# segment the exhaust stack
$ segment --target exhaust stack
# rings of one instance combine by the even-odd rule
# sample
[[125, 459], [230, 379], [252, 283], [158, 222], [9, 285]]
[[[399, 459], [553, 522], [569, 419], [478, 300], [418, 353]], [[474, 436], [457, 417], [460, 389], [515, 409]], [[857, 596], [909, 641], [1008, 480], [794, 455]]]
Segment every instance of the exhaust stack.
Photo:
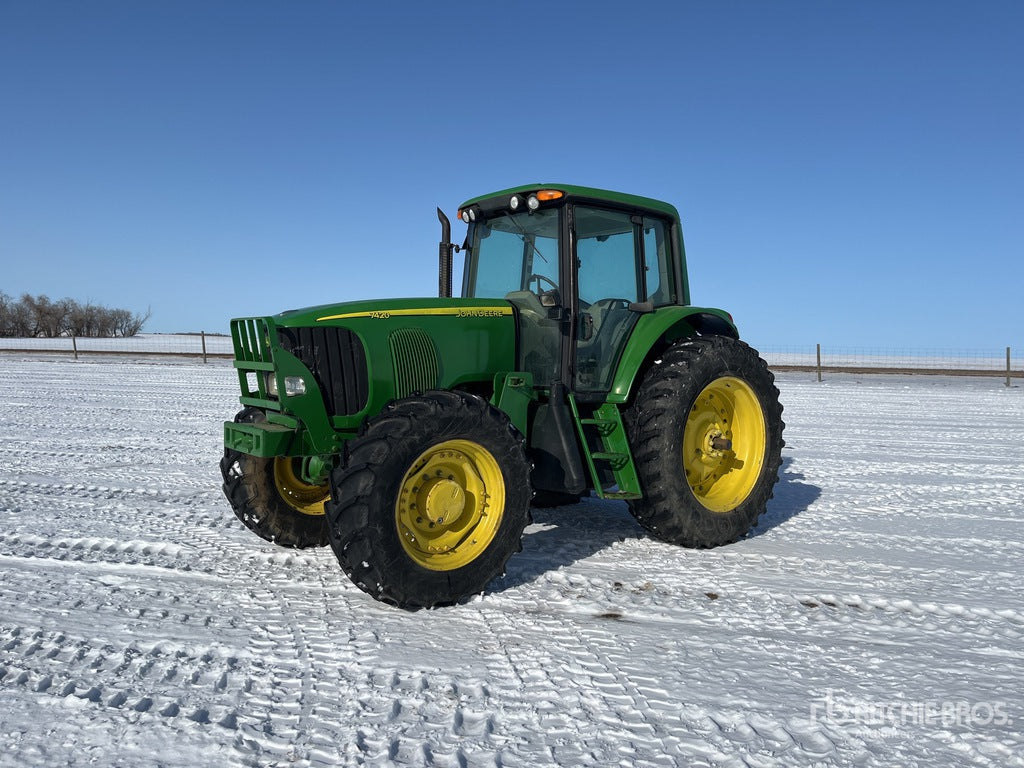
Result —
[[450, 298], [452, 294], [452, 265], [454, 246], [450, 241], [451, 229], [450, 221], [438, 206], [437, 211], [438, 218], [442, 226], [442, 234], [439, 246], [439, 281], [438, 296], [442, 298]]

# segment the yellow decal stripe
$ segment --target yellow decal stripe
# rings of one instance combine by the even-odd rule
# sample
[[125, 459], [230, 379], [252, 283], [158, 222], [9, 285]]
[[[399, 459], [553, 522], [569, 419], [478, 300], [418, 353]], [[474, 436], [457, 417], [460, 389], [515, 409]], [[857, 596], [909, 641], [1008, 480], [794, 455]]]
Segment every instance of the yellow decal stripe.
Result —
[[512, 307], [506, 306], [433, 308], [378, 310], [331, 315], [317, 318], [317, 322], [355, 318], [365, 318], [384, 319], [400, 316], [450, 316], [462, 318], [504, 316], [512, 314]]

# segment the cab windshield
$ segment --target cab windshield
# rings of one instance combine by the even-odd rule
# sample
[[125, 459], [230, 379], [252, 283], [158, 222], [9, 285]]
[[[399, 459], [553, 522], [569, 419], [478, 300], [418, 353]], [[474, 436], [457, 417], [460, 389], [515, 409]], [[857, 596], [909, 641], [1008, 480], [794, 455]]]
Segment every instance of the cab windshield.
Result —
[[518, 330], [518, 368], [532, 373], [535, 385], [546, 386], [557, 378], [560, 360], [560, 330], [557, 318], [550, 311], [560, 305], [558, 242], [560, 210], [555, 209], [511, 213], [476, 223], [470, 229], [470, 255], [464, 281], [464, 297], [508, 299], [516, 308]]
[[465, 277], [464, 296], [484, 298], [517, 298], [508, 294], [528, 291], [536, 295], [558, 288], [558, 253], [559, 209], [529, 211], [508, 214], [475, 224], [471, 233], [471, 267]]

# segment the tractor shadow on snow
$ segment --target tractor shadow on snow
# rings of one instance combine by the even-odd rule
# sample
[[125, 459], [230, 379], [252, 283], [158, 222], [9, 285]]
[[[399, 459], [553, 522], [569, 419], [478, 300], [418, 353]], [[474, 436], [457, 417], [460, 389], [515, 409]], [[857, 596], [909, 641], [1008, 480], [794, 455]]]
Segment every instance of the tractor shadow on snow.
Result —
[[779, 481], [775, 487], [773, 497], [768, 503], [766, 512], [760, 519], [747, 538], [756, 538], [785, 523], [806, 511], [821, 496], [822, 488], [806, 482], [804, 474], [792, 468], [792, 457], [783, 457], [779, 475]]
[[[505, 575], [492, 582], [488, 591], [496, 593], [532, 582], [544, 574], [586, 558], [620, 542], [650, 537], [631, 516], [625, 501], [600, 500], [592, 495], [577, 504], [551, 508], [535, 508], [531, 510], [533, 522], [524, 535], [522, 551], [509, 561]], [[805, 475], [791, 469], [791, 458], [785, 457], [780, 468], [780, 478], [766, 512], [747, 538], [753, 538], [763, 535], [806, 511], [821, 494], [821, 488], [803, 481]]]

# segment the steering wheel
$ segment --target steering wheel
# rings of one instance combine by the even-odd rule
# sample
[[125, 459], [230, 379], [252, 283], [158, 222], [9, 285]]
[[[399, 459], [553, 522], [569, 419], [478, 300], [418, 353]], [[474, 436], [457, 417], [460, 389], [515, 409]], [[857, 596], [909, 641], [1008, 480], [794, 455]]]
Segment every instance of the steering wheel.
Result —
[[537, 281], [537, 290], [536, 292], [538, 296], [543, 292], [541, 289], [541, 281], [545, 282], [549, 284], [553, 290], [558, 291], [558, 286], [551, 278], [537, 273], [533, 273], [528, 277], [526, 282], [528, 287], [531, 282], [535, 280]]

